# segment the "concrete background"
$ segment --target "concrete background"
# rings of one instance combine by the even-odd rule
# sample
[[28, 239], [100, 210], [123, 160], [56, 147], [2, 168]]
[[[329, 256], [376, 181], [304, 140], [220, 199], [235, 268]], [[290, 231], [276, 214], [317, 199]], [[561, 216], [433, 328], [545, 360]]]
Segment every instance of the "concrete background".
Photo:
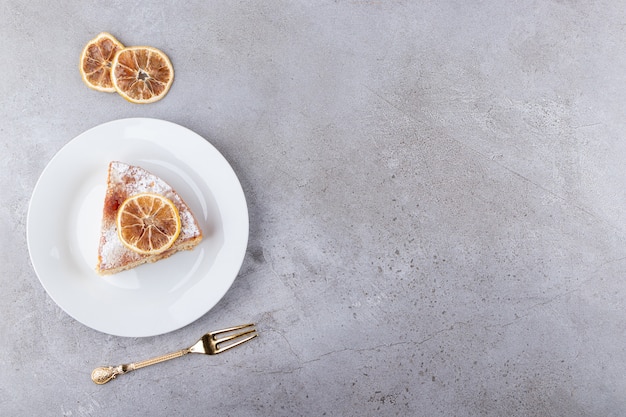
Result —
[[[0, 228], [1, 295], [0, 300], [0, 414], [4, 416], [170, 416], [174, 415], [289, 416], [626, 416], [626, 180], [625, 175], [626, 3], [622, 1], [329, 1], [145, 2], [129, 1], [48, 3], [1, 0], [0, 5], [0, 109]], [[39, 175], [52, 156], [75, 136], [100, 123], [126, 117], [157, 117], [189, 127], [214, 144], [232, 164], [243, 185], [250, 209], [250, 247], [238, 278], [221, 302], [201, 319], [175, 332], [151, 338], [121, 338], [99, 333], [74, 321], [49, 298], [32, 270], [26, 245], [25, 224], [28, 201]], [[175, 66], [176, 80], [166, 99], [144, 107], [84, 87], [77, 68], [81, 47], [100, 31], [109, 31], [127, 45], [148, 44], [166, 51]], [[217, 358], [190, 356], [129, 374], [103, 387], [89, 380], [92, 367], [143, 359], [183, 347], [206, 331], [250, 320], [257, 322], [261, 336], [246, 346]]]

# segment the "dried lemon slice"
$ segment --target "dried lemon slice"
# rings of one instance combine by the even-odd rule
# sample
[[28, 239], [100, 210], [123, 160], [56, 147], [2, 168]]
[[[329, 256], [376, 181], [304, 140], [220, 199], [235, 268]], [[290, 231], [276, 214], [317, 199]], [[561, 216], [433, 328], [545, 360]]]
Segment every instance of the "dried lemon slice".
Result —
[[98, 91], [111, 92], [116, 92], [111, 79], [111, 68], [112, 62], [117, 52], [123, 49], [124, 45], [120, 43], [117, 39], [107, 32], [102, 32], [87, 43], [82, 52], [80, 60], [80, 70], [81, 76], [86, 85]]
[[181, 223], [178, 210], [172, 201], [160, 195], [149, 193], [142, 193], [130, 197], [124, 201], [118, 210], [116, 222], [119, 237], [122, 243], [130, 249], [141, 254], [150, 255], [158, 254], [170, 248], [179, 236], [181, 229]]
[[162, 99], [167, 93], [174, 79], [174, 69], [167, 55], [158, 49], [147, 46], [127, 47], [118, 52], [112, 63], [111, 76], [115, 90], [128, 101], [135, 103], [151, 103]]

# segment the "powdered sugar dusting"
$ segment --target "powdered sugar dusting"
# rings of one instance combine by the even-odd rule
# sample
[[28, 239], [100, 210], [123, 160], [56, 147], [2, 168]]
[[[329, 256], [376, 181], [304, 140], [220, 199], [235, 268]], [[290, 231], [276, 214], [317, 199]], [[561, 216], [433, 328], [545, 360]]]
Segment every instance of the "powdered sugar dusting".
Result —
[[178, 207], [181, 223], [181, 232], [176, 242], [182, 242], [202, 235], [201, 230], [189, 208], [173, 188], [160, 178], [139, 167], [115, 161], [109, 164], [109, 174], [103, 212], [102, 229], [99, 252], [99, 262], [98, 269], [102, 271], [111, 270], [130, 263], [138, 262], [147, 257], [130, 250], [123, 245], [118, 237], [116, 225], [116, 217], [117, 209], [122, 202], [132, 195], [148, 192], [161, 195], [171, 200]]

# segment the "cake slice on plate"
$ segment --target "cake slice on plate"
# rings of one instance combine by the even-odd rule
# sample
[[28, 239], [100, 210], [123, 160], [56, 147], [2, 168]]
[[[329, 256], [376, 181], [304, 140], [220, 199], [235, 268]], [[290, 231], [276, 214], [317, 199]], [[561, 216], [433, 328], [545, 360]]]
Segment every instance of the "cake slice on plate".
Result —
[[188, 206], [176, 191], [162, 179], [140, 167], [114, 161], [109, 164], [106, 195], [105, 196], [96, 271], [101, 275], [109, 275], [133, 268], [145, 263], [155, 262], [168, 257], [181, 250], [192, 250], [202, 241], [202, 232], [198, 222]]

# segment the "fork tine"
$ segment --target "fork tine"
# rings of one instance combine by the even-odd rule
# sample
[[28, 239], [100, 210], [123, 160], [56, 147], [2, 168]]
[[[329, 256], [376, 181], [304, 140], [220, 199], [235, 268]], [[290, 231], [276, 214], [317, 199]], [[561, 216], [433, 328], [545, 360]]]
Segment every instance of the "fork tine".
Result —
[[[254, 331], [256, 330], [252, 330], [235, 336], [236, 337], [240, 337], [240, 336], [252, 333], [251, 335], [243, 339], [239, 340], [224, 347], [217, 347], [215, 354], [220, 353], [235, 347], [244, 343], [258, 336], [258, 334]], [[230, 336], [229, 340], [233, 338], [231, 337]]]
[[237, 330], [243, 329], [248, 327], [255, 326], [255, 324], [253, 323], [248, 323], [250, 324], [246, 324], [223, 329], [211, 332], [209, 333], [213, 336], [215, 336], [219, 334], [226, 333]]
[[214, 335], [214, 340], [216, 344], [217, 344], [229, 341], [251, 333], [255, 333], [256, 329], [252, 329], [244, 332], [234, 334], [226, 336], [221, 338], [216, 338]]

